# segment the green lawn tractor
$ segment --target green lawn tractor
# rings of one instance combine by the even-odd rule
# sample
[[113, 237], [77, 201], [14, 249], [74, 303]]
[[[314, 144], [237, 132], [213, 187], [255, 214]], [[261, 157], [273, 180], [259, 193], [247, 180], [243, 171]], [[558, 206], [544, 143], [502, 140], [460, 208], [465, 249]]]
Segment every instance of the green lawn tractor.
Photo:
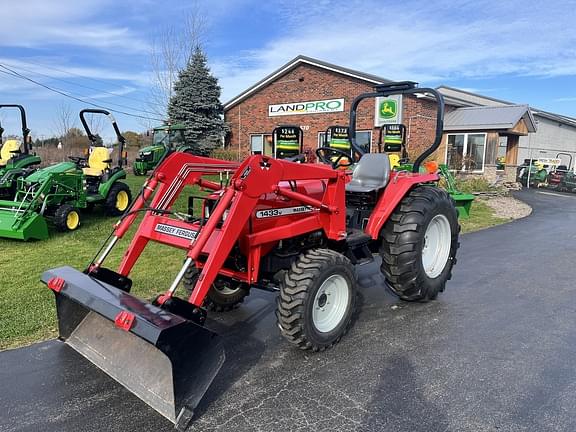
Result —
[[537, 159], [533, 159], [530, 165], [530, 159], [526, 159], [524, 165], [518, 167], [517, 177], [517, 181], [521, 183], [524, 187], [528, 186], [528, 180], [530, 187], [538, 187], [545, 186], [547, 182], [548, 174], [548, 166], [541, 161]]
[[[70, 157], [71, 161], [59, 163], [37, 171], [27, 176], [18, 179], [16, 194], [14, 201], [0, 200], [0, 237], [22, 240], [36, 239], [41, 240], [48, 238], [48, 221], [59, 231], [75, 231], [80, 225], [80, 210], [90, 209], [95, 205], [102, 205], [107, 215], [120, 216], [130, 205], [132, 197], [129, 187], [119, 180], [126, 178], [126, 173], [123, 168], [125, 139], [121, 134], [114, 118], [107, 110], [87, 109], [80, 112], [80, 118], [90, 140], [94, 147], [88, 157]], [[119, 158], [116, 166], [112, 168], [109, 150], [101, 146], [96, 146], [97, 139], [91, 132], [85, 120], [86, 113], [107, 115], [111, 121], [119, 142]]]
[[146, 175], [148, 171], [153, 170], [166, 155], [174, 151], [178, 151], [185, 152], [191, 150], [191, 146], [186, 142], [184, 132], [186, 128], [183, 124], [167, 124], [153, 129], [153, 138], [152, 145], [140, 149], [137, 157], [133, 165], [133, 171], [135, 175], [140, 176]]
[[30, 139], [29, 134], [30, 130], [27, 128], [26, 115], [24, 108], [20, 105], [6, 104], [1, 104], [0, 108], [16, 108], [20, 111], [22, 131], [22, 142], [12, 139], [7, 140], [2, 146], [2, 135], [4, 130], [0, 124], [0, 198], [5, 199], [13, 199], [16, 192], [18, 178], [29, 174], [35, 170], [37, 165], [41, 162], [41, 158], [30, 152]]

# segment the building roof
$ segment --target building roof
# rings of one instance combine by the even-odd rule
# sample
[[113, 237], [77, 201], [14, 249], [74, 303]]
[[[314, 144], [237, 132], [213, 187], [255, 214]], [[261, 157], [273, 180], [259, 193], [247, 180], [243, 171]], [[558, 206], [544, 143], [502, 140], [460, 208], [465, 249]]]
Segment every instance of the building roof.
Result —
[[[448, 86], [443, 85], [436, 88], [440, 93], [445, 94], [446, 102], [450, 101], [453, 105], [470, 106], [482, 106], [489, 104], [494, 106], [511, 105], [511, 102], [495, 98]], [[542, 117], [572, 126], [572, 127], [576, 127], [576, 118], [553, 113], [531, 107], [531, 111], [533, 115]], [[464, 96], [459, 98], [457, 94]]]
[[444, 124], [444, 131], [467, 130], [506, 130], [514, 128], [521, 119], [524, 119], [529, 132], [536, 132], [536, 125], [533, 117], [529, 105], [508, 105], [504, 106], [491, 106], [469, 107], [459, 108], [451, 112], [446, 114]]
[[297, 67], [302, 64], [307, 64], [354, 78], [374, 84], [381, 84], [391, 82], [391, 80], [374, 75], [336, 65], [306, 56], [299, 55], [270, 74], [261, 80], [224, 104], [224, 109], [226, 110], [250, 96], [250, 95], [264, 87], [275, 79]]

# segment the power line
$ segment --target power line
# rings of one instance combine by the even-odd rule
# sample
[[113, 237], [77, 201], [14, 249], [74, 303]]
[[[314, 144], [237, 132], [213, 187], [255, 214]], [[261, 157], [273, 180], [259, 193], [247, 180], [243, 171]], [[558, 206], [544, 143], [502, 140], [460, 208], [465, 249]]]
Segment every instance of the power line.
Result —
[[[20, 66], [15, 65], [12, 63], [3, 61], [3, 63], [9, 66], [14, 69], [21, 70], [45, 77], [54, 80], [80, 87], [92, 90], [97, 91], [117, 97], [119, 97], [143, 103], [146, 103], [147, 101], [137, 98], [126, 95], [120, 95], [110, 91], [105, 90], [100, 88], [89, 86], [64, 79], [46, 74], [30, 69]], [[122, 89], [122, 87], [116, 85], [117, 88]], [[82, 78], [90, 79], [86, 77], [82, 77]]]
[[[28, 60], [24, 61], [25, 60], [18, 60], [19, 62], [31, 65], [40, 66], [40, 67], [52, 70], [66, 74], [72, 76], [96, 82], [105, 84], [110, 87], [110, 83], [104, 80], [86, 76], [65, 70], [39, 63]], [[136, 98], [125, 96], [126, 98], [145, 103], [146, 101]], [[114, 87], [121, 88], [119, 85], [114, 85]], [[19, 68], [25, 70], [25, 69], [20, 66]], [[12, 63], [11, 67], [15, 67]], [[58, 78], [51, 77], [50, 78], [56, 79]], [[35, 72], [39, 74], [41, 73]]]
[[[10, 76], [16, 77], [33, 83], [46, 89], [66, 97], [77, 101], [83, 103], [93, 106], [97, 108], [106, 109], [112, 112], [121, 114], [137, 118], [148, 120], [152, 120], [162, 122], [165, 120], [156, 118], [139, 115], [105, 107], [80, 98], [66, 92], [49, 86], [39, 82], [35, 80], [17, 72], [2, 64], [0, 64], [0, 68], [6, 69], [4, 70], [0, 70], [0, 72]], [[134, 111], [140, 111], [139, 109]]]
[[[51, 76], [34, 71], [28, 70], [28, 72], [42, 76], [52, 79], [61, 81], [69, 83], [75, 85], [104, 93], [106, 93], [118, 98], [124, 98], [125, 96], [115, 94], [104, 90], [82, 85], [65, 80], [52, 77]], [[138, 112], [154, 115], [158, 115], [158, 113], [141, 109], [134, 108], [134, 107], [109, 101], [107, 105], [112, 105]], [[78, 95], [81, 97], [90, 99], [95, 100], [99, 99], [90, 96], [84, 95]], [[15, 68], [18, 69], [26, 70], [25, 68], [19, 67]], [[57, 90], [65, 91], [66, 90], [58, 89]], [[13, 69], [14, 66], [10, 65]], [[0, 66], [2, 66], [1, 62]], [[3, 64], [6, 65], [6, 63]]]

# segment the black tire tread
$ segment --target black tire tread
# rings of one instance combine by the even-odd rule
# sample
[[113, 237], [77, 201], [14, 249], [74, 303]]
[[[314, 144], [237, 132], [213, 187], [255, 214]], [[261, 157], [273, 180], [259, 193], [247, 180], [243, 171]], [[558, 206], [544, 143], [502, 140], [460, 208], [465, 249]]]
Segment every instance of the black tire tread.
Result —
[[322, 351], [331, 347], [340, 341], [350, 328], [355, 314], [356, 298], [356, 291], [354, 290], [352, 302], [352, 312], [348, 321], [338, 336], [328, 344], [315, 344], [307, 337], [305, 327], [306, 312], [305, 308], [307, 303], [310, 288], [326, 267], [347, 267], [353, 275], [354, 268], [348, 259], [341, 254], [329, 249], [313, 249], [302, 253], [285, 274], [280, 286], [280, 292], [277, 299], [277, 321], [282, 335], [291, 343], [303, 350]]
[[[70, 211], [76, 211], [80, 217], [80, 212], [71, 205], [66, 203], [62, 204], [55, 210], [53, 218], [53, 223], [56, 229], [61, 232], [66, 232], [71, 231], [67, 226], [66, 220], [68, 215]], [[81, 225], [79, 223], [78, 227]]]
[[[403, 300], [410, 301], [426, 301], [435, 299], [439, 292], [444, 291], [446, 282], [452, 277], [452, 268], [456, 263], [456, 252], [459, 246], [458, 237], [460, 228], [457, 221], [457, 212], [454, 202], [447, 192], [437, 187], [429, 185], [422, 185], [415, 188], [404, 197], [383, 228], [381, 236], [382, 240], [381, 252], [382, 261], [381, 270], [387, 281], [391, 291]], [[448, 218], [456, 221], [457, 228], [452, 233], [452, 243], [447, 272], [445, 277], [436, 288], [432, 288], [422, 280], [426, 277], [419, 272], [421, 253], [419, 245], [425, 230], [426, 217], [439, 205], [448, 208], [447, 214]]]
[[128, 209], [132, 201], [132, 196], [131, 191], [127, 184], [117, 181], [111, 187], [106, 198], [104, 205], [105, 211], [107, 215], [112, 216], [119, 216], [123, 214], [123, 211], [119, 211], [116, 207], [116, 198], [117, 194], [121, 191], [125, 191], [128, 195], [129, 201], [127, 209]]
[[[230, 311], [238, 307], [244, 301], [245, 297], [249, 294], [248, 290], [242, 288], [237, 291], [231, 299], [224, 301], [219, 297], [217, 292], [215, 292], [216, 288], [212, 286], [203, 302], [203, 307], [210, 311], [219, 312], [225, 312]], [[183, 282], [184, 287], [188, 295], [191, 295], [193, 289], [200, 272], [198, 268], [192, 265], [188, 269], [184, 275]]]

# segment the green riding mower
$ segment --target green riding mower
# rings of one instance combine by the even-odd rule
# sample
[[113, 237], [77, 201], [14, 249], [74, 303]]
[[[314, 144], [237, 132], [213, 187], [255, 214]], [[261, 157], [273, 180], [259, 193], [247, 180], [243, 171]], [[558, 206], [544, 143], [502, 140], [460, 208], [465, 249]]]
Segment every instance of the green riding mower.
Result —
[[541, 161], [537, 159], [526, 159], [523, 165], [519, 166], [517, 172], [517, 181], [527, 188], [529, 183], [529, 187], [540, 187], [546, 185], [548, 176], [549, 167]]
[[0, 108], [15, 108], [20, 111], [22, 134], [22, 143], [14, 139], [8, 139], [2, 146], [2, 135], [4, 130], [0, 124], [0, 198], [5, 199], [13, 199], [16, 192], [18, 178], [25, 176], [33, 172], [41, 161], [41, 158], [30, 152], [30, 139], [29, 135], [30, 131], [27, 126], [26, 115], [25, 109], [21, 105], [7, 104], [1, 104]]
[[154, 169], [166, 155], [174, 151], [188, 152], [192, 149], [191, 145], [187, 144], [184, 133], [186, 128], [183, 124], [169, 124], [153, 128], [153, 134], [152, 145], [140, 149], [137, 157], [133, 165], [133, 173], [138, 176], [146, 175], [148, 171], [154, 170]]
[[[132, 197], [129, 187], [119, 180], [126, 178], [126, 173], [123, 168], [125, 139], [121, 134], [114, 118], [107, 110], [87, 109], [80, 112], [80, 118], [93, 148], [88, 158], [84, 157], [69, 157], [71, 161], [59, 163], [37, 171], [26, 177], [19, 177], [14, 201], [0, 200], [0, 237], [22, 240], [36, 239], [41, 240], [48, 238], [48, 221], [59, 231], [75, 231], [81, 224], [80, 210], [90, 209], [95, 205], [101, 205], [109, 216], [120, 216], [130, 205]], [[86, 113], [107, 115], [111, 121], [119, 143], [119, 158], [116, 166], [112, 167], [109, 150], [101, 146], [96, 146], [97, 139], [91, 132], [85, 119]]]

